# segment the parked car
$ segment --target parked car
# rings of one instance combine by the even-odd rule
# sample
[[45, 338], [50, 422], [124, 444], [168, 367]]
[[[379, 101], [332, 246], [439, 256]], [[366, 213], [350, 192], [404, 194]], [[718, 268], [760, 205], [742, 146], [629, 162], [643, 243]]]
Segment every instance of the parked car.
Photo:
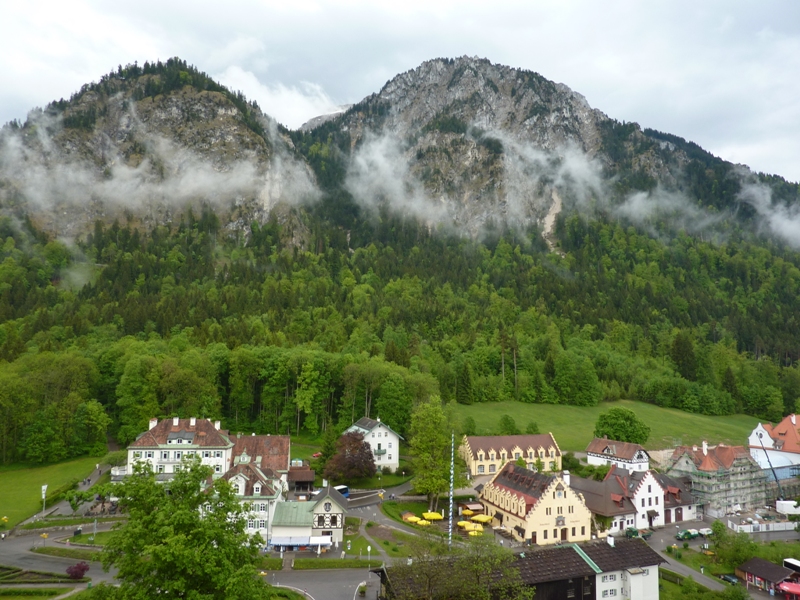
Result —
[[693, 530], [683, 530], [679, 531], [676, 535], [676, 539], [682, 541], [695, 539], [699, 534], [698, 530]]
[[712, 535], [714, 531], [710, 528], [703, 528], [698, 531], [700, 535], [704, 537], [708, 537]]
[[314, 458], [316, 459], [321, 457], [322, 455], [322, 453], [321, 452], [317, 452], [313, 454], [312, 453], [312, 458]]
[[721, 580], [731, 584], [734, 585], [738, 584], [739, 581], [737, 577], [733, 575], [728, 574], [724, 574], [719, 576]]

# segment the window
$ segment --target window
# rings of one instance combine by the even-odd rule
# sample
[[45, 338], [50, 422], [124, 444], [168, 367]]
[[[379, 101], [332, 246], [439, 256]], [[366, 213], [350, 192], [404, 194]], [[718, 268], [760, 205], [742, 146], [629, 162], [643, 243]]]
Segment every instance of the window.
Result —
[[554, 450], [551, 449], [550, 452], [550, 458], [554, 458]]
[[546, 507], [546, 515], [551, 515], [551, 513], [552, 509], [548, 507], [547, 509]]
[[141, 451], [135, 451], [133, 455], [134, 457], [134, 458], [138, 459], [142, 457], [142, 455]]
[[554, 528], [553, 531], [553, 539], [557, 539], [558, 537], [558, 530]]
[[573, 514], [574, 512], [574, 506], [570, 505], [568, 508], [568, 513]]
[[648, 485], [648, 493], [651, 493], [652, 492], [652, 488], [651, 490], [652, 486], [650, 485]]
[[331, 527], [338, 527], [338, 515], [331, 515], [330, 519]]
[[616, 579], [616, 574], [611, 574], [608, 576], [608, 580], [611, 581], [615, 581]]
[[557, 506], [557, 514], [562, 515], [563, 513], [563, 507], [559, 506], [558, 508]]
[[643, 576], [645, 576], [649, 575], [649, 569], [643, 569]]
[[576, 534], [576, 529], [577, 528], [573, 527], [571, 529], [571, 535], [574, 537]]
[[478, 472], [479, 474], [483, 474], [485, 470], [485, 469], [484, 465], [478, 465]]
[[239, 483], [235, 483], [233, 486], [234, 493], [238, 495], [241, 493], [240, 489], [240, 485]]
[[548, 532], [549, 531], [545, 530], [543, 532], [543, 539], [548, 539]]
[[494, 473], [496, 470], [496, 468], [494, 464], [490, 464], [492, 465], [489, 465], [489, 471], [490, 473]]
[[501, 460], [505, 461], [506, 459], [506, 454], [504, 451], [501, 455]]
[[648, 498], [648, 506], [652, 506], [652, 498]]
[[262, 512], [266, 512], [267, 510], [267, 505], [266, 503], [262, 503], [261, 505], [260, 503], [260, 511]]
[[556, 467], [556, 463], [554, 461], [550, 461], [549, 464], [549, 468], [551, 471], [555, 471]]
[[582, 526], [581, 529], [581, 534], [582, 536], [585, 535], [585, 526]]
[[164, 473], [165, 470], [164, 465], [158, 465], [157, 472], [160, 473]]
[[182, 452], [180, 451], [175, 451], [174, 453], [174, 457], [176, 460], [180, 460], [182, 457]]
[[187, 451], [186, 454], [186, 456], [190, 457], [194, 457], [195, 455], [195, 451]]
[[211, 456], [211, 451], [210, 451], [207, 450], [202, 452], [202, 457], [205, 458], [210, 458]]
[[175, 473], [177, 473], [181, 471], [181, 466], [179, 465], [175, 465], [173, 471]]
[[644, 507], [645, 507], [645, 500], [643, 497], [641, 500], [641, 506]]
[[253, 520], [248, 520], [248, 524], [247, 525], [249, 529], [251, 529], [255, 528], [255, 521]]
[[221, 473], [221, 465], [218, 465], [218, 464], [214, 466], [215, 473]]
[[374, 431], [371, 435], [372, 438], [375, 438], [375, 434]]
[[388, 444], [388, 448], [391, 449], [392, 447], [392, 442], [389, 442]]
[[168, 460], [169, 458], [169, 452], [167, 451], [162, 451], [161, 454], [161, 459], [164, 460]]
[[266, 527], [266, 520], [259, 520], [258, 523], [259, 528], [261, 529], [265, 529]]
[[659, 504], [659, 498], [657, 497], [656, 496], [655, 501], [656, 506], [660, 505]]
[[494, 460], [495, 459], [495, 455], [492, 451], [492, 453], [490, 453], [490, 460]]
[[145, 458], [152, 459], [154, 456], [154, 452], [152, 451], [146, 451], [145, 454]]
[[603, 575], [601, 579], [602, 582], [604, 583], [608, 581], [608, 575]]
[[215, 451], [214, 456], [216, 458], [222, 458], [223, 454], [222, 451]]
[[261, 488], [260, 484], [256, 484], [254, 487], [254, 493], [256, 494], [260, 494], [261, 492]]
[[392, 456], [390, 453], [388, 456], [388, 460], [390, 461], [392, 460]]

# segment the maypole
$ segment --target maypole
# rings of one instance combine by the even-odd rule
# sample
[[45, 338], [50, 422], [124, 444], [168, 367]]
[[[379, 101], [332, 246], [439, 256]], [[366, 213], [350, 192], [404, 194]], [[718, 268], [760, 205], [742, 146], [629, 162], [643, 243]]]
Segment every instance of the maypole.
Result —
[[448, 547], [452, 548], [453, 511], [454, 489], [454, 432], [451, 432], [451, 457], [450, 470], [449, 509], [448, 543]]

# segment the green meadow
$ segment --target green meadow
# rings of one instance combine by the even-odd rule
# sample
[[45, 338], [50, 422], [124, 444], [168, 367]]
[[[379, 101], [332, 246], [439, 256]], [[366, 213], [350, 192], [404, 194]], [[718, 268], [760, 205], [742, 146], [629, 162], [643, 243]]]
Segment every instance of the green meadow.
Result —
[[0, 517], [4, 516], [8, 517], [7, 528], [12, 527], [42, 510], [41, 485], [48, 484], [48, 494], [73, 481], [80, 480], [92, 474], [98, 457], [84, 457], [75, 460], [43, 466], [12, 465], [7, 467], [0, 467]]
[[706, 416], [634, 401], [622, 400], [614, 402], [607, 402], [591, 407], [513, 402], [487, 403], [468, 405], [456, 405], [456, 416], [461, 422], [471, 416], [477, 424], [477, 433], [487, 435], [497, 433], [500, 417], [506, 413], [514, 418], [518, 428], [523, 434], [529, 422], [535, 421], [542, 433], [552, 432], [562, 451], [584, 451], [593, 436], [595, 424], [600, 414], [614, 407], [623, 407], [631, 410], [651, 427], [650, 438], [644, 446], [648, 449], [666, 449], [676, 444], [698, 444], [705, 440], [711, 444], [722, 443], [734, 445], [746, 445], [748, 436], [759, 421], [756, 417], [744, 415], [716, 416]]

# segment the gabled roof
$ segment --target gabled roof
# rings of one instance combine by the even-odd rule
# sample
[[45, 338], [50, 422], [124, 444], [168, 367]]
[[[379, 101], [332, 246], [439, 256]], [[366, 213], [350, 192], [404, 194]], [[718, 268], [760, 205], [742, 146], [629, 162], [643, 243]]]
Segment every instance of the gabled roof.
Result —
[[675, 449], [672, 456], [672, 462], [677, 461], [684, 454], [688, 456], [698, 470], [707, 472], [716, 471], [721, 469], [726, 470], [731, 468], [735, 461], [742, 460], [752, 463], [757, 466], [748, 449], [743, 446], [730, 446], [723, 444], [719, 444], [716, 446], [706, 446], [706, 452], [702, 447], [694, 446], [680, 446]]
[[689, 487], [685, 481], [681, 479], [671, 477], [664, 474], [653, 471], [652, 474], [665, 492], [664, 497], [664, 508], [670, 508], [694, 504], [694, 499], [692, 495], [689, 491]]
[[[762, 426], [774, 441], [777, 448], [782, 452], [800, 453], [800, 432], [797, 425], [797, 418], [795, 414], [790, 414], [784, 418], [778, 425], [762, 424]], [[756, 448], [760, 448], [760, 446], [750, 446]]]
[[[548, 475], [517, 466], [512, 462], [508, 462], [495, 476], [488, 485], [500, 490], [508, 491], [525, 500], [526, 508], [526, 514], [538, 501], [542, 495], [556, 478], [554, 475]], [[483, 493], [486, 489], [486, 485], [481, 492], [481, 497], [485, 499]]]
[[181, 438], [192, 441], [185, 444], [207, 448], [229, 448], [232, 444], [227, 431], [217, 429], [214, 423], [207, 419], [194, 419], [195, 424], [191, 426], [191, 419], [177, 419], [177, 425], [172, 417], [159, 422], [153, 427], [138, 436], [136, 440], [130, 444], [129, 448], [156, 448], [167, 444], [170, 439]]
[[[603, 481], [573, 476], [570, 479], [570, 487], [583, 494], [586, 505], [591, 512], [605, 516], [628, 514], [637, 510], [633, 499], [639, 487], [647, 476], [648, 473], [655, 477], [655, 471], [630, 471], [612, 466]], [[657, 484], [661, 485], [657, 478], [656, 479]]]
[[649, 460], [649, 455], [641, 445], [633, 443], [623, 442], [601, 438], [594, 438], [589, 444], [586, 449], [586, 453], [608, 457], [612, 457], [623, 460], [633, 460], [638, 452], [644, 452]]
[[291, 466], [287, 475], [287, 482], [313, 482], [316, 476], [315, 471], [308, 466]]
[[275, 510], [272, 523], [273, 527], [279, 526], [294, 527], [311, 527], [313, 522], [313, 511], [316, 503], [311, 502], [277, 502], [275, 506]]
[[511, 435], [501, 436], [466, 436], [467, 445], [473, 457], [477, 458], [478, 452], [482, 450], [486, 455], [491, 451], [498, 453], [504, 450], [510, 456], [514, 449], [518, 447], [524, 451], [530, 449], [537, 450], [541, 448], [547, 449], [551, 447], [555, 449], [556, 456], [561, 456], [561, 452], [551, 432], [546, 434]]
[[334, 502], [345, 512], [348, 508], [348, 501], [342, 494], [329, 485], [325, 488], [309, 503], [318, 506], [323, 500], [327, 499]]
[[596, 540], [586, 543], [544, 547], [524, 550], [524, 558], [520, 557], [512, 566], [518, 568], [524, 584], [531, 585], [580, 577], [593, 577], [599, 573], [654, 566], [667, 562], [641, 539], [621, 539], [617, 538], [613, 547], [604, 540]]
[[365, 434], [370, 432], [381, 424], [401, 439], [405, 439], [390, 427], [387, 423], [367, 417], [362, 417], [347, 429], [344, 433], [352, 431], [357, 431]]
[[794, 574], [793, 570], [773, 563], [762, 558], [754, 557], [738, 567], [739, 570], [746, 573], [750, 573], [760, 578], [770, 582], [776, 583], [780, 582]]
[[280, 472], [288, 472], [290, 459], [290, 436], [278, 435], [243, 435], [233, 437], [234, 445], [232, 453], [234, 460], [238, 456], [246, 453], [262, 470], [269, 469]]
[[[227, 471], [222, 478], [228, 481], [240, 475], [244, 478], [245, 485], [242, 496], [252, 498], [275, 498], [278, 494], [272, 486], [272, 482], [270, 478], [255, 465], [251, 463], [239, 463]], [[261, 489], [260, 493], [256, 494], [254, 488], [256, 484], [261, 484]]]

